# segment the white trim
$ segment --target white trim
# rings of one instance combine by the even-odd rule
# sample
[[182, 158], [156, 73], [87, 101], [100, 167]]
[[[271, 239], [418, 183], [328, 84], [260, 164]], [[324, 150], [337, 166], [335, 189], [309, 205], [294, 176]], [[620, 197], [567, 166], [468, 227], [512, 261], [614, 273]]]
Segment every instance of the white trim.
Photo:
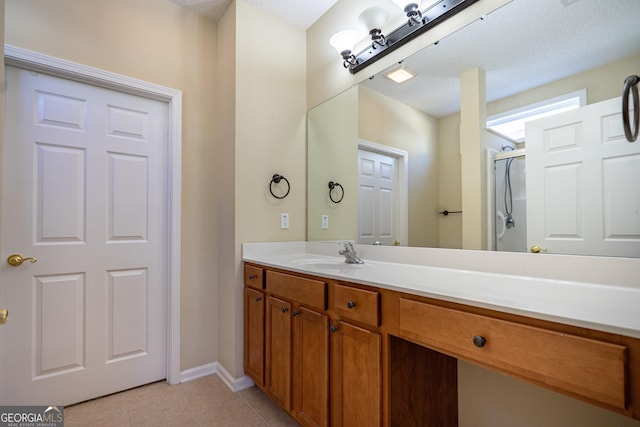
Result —
[[216, 362], [211, 363], [199, 366], [185, 370], [180, 373], [180, 382], [182, 383], [198, 379], [207, 376], [218, 373], [218, 363]]
[[169, 179], [169, 204], [170, 208], [168, 225], [169, 245], [169, 252], [167, 296], [168, 323], [167, 328], [167, 383], [177, 385], [180, 381], [180, 272], [181, 162], [182, 108], [182, 92], [177, 90], [65, 60], [9, 45], [4, 45], [4, 64], [38, 71], [64, 78], [157, 100], [169, 103], [169, 123], [168, 142], [170, 147], [168, 171]]
[[378, 153], [398, 159], [398, 178], [399, 184], [398, 189], [399, 217], [400, 219], [397, 224], [399, 232], [398, 240], [400, 240], [404, 246], [408, 246], [408, 156], [408, 152], [403, 150], [369, 141], [358, 138], [358, 149], [362, 149]]
[[252, 387], [255, 383], [250, 378], [245, 375], [239, 378], [235, 378], [221, 365], [217, 362], [211, 363], [191, 368], [181, 372], [181, 382], [186, 382], [212, 375], [218, 375], [231, 391], [236, 392]]
[[245, 375], [239, 378], [234, 378], [221, 364], [217, 364], [217, 374], [223, 381], [234, 393], [239, 391], [253, 386], [254, 382], [250, 378]]

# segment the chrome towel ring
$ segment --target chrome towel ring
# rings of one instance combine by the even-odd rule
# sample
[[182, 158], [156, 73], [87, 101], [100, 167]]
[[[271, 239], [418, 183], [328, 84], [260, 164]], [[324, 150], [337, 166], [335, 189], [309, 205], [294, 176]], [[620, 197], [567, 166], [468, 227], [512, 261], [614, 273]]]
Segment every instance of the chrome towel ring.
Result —
[[[330, 200], [334, 203], [339, 203], [343, 200], [344, 196], [344, 189], [340, 183], [331, 181], [328, 183], [329, 191], [329, 196]], [[335, 200], [333, 197], [333, 190], [337, 188], [338, 186], [341, 190], [341, 194], [339, 199]]]
[[[640, 103], [638, 89], [638, 85], [640, 82], [640, 77], [636, 75], [631, 75], [625, 79], [623, 87], [622, 105], [623, 125], [626, 138], [630, 142], [635, 142], [638, 136], [640, 125]], [[633, 97], [633, 101], [634, 117], [633, 124], [630, 122], [629, 99], [630, 93]]]
[[[269, 186], [269, 190], [271, 194], [274, 198], [280, 199], [284, 199], [289, 194], [290, 190], [290, 184], [288, 180], [283, 176], [276, 173], [277, 174], [274, 174], [270, 182]], [[287, 189], [284, 195], [280, 196], [274, 194], [273, 187], [273, 183], [278, 184], [283, 180], [285, 181], [287, 185]]]

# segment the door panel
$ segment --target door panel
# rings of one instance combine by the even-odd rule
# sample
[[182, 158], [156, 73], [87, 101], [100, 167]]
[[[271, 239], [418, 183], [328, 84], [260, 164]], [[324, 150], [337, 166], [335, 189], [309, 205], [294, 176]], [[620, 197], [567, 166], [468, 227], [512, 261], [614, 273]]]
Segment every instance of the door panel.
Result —
[[358, 232], [358, 243], [371, 244], [378, 242], [388, 245], [393, 245], [396, 239], [397, 218], [398, 213], [397, 186], [397, 171], [395, 158], [381, 154], [360, 149], [359, 153]]
[[[165, 103], [7, 66], [6, 119], [3, 152], [1, 262], [2, 303], [11, 311], [11, 320], [0, 329], [0, 382], [12, 386], [0, 389], [0, 401], [6, 404], [69, 404], [166, 378], [166, 300], [168, 240], [167, 135], [168, 107]], [[15, 268], [4, 262], [13, 252], [38, 259], [35, 263], [26, 262]]]
[[615, 98], [578, 109], [527, 123], [527, 226], [528, 246], [538, 245], [553, 253], [639, 257], [640, 253], [640, 194], [635, 188], [640, 179], [640, 144], [631, 144], [626, 141], [622, 127], [621, 98]]

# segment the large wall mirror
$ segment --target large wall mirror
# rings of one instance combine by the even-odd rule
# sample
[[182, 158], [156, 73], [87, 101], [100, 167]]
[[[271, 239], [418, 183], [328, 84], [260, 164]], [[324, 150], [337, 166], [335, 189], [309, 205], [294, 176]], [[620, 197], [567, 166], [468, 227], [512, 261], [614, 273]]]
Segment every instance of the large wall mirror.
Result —
[[[463, 181], [468, 171], [462, 168], [460, 135], [461, 105], [469, 94], [461, 93], [461, 77], [470, 70], [481, 70], [486, 90], [486, 117], [498, 117], [547, 100], [577, 95], [584, 109], [622, 95], [623, 79], [640, 71], [640, 10], [637, 0], [515, 0], [388, 69], [403, 68], [414, 74], [413, 79], [397, 84], [381, 73], [308, 111], [308, 201], [307, 240], [320, 241], [346, 239], [369, 244], [456, 248], [463, 248]], [[471, 178], [482, 182], [485, 248], [495, 250], [530, 251], [526, 233], [534, 221], [529, 217], [545, 217], [547, 238], [540, 246], [541, 251], [554, 240], [581, 241], [590, 233], [600, 239], [604, 229], [611, 241], [624, 243], [623, 251], [587, 242], [576, 249], [569, 244], [548, 252], [640, 257], [640, 140], [632, 144], [617, 137], [623, 134], [621, 121], [599, 120], [607, 129], [575, 131], [564, 125], [578, 120], [567, 116], [562, 125], [545, 123], [542, 128], [527, 127], [527, 133], [520, 141], [480, 128], [484, 144], [477, 161], [482, 164], [482, 173]], [[540, 166], [533, 145], [563, 147], [569, 129], [572, 137], [602, 132], [622, 148], [623, 154], [602, 154], [598, 161], [605, 169], [576, 172], [574, 160], [554, 169], [552, 175], [535, 178], [532, 171]], [[616, 180], [627, 183], [613, 195], [608, 193], [595, 201], [603, 212], [599, 218], [584, 220], [580, 209], [590, 211], [581, 204], [588, 193], [571, 191], [587, 177], [597, 176], [609, 179], [593, 183], [593, 192], [603, 193]], [[526, 206], [534, 196], [548, 205], [545, 212], [532, 214]], [[573, 200], [573, 211], [555, 202]], [[546, 141], [550, 129], [566, 129]], [[556, 230], [548, 224], [554, 217], [560, 224]], [[532, 128], [544, 137], [534, 139]], [[329, 182], [339, 183], [341, 187], [329, 188]], [[602, 155], [619, 161], [604, 162]]]

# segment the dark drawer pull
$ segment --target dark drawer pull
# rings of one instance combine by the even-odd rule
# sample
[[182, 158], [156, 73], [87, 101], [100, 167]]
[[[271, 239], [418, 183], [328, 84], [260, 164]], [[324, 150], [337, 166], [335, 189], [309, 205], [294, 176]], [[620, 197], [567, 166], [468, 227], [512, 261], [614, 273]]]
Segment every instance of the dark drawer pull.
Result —
[[256, 297], [255, 300], [256, 302], [260, 302], [262, 301], [262, 297]]
[[258, 275], [257, 274], [253, 274], [249, 276], [248, 279], [250, 280], [254, 280], [258, 278]]
[[483, 337], [478, 335], [473, 337], [473, 342], [475, 346], [480, 348], [484, 347], [486, 343], [486, 339]]
[[295, 310], [292, 312], [292, 316], [295, 317], [299, 315], [300, 313], [299, 311]]
[[334, 333], [338, 331], [338, 326], [334, 325], [332, 325], [329, 327], [329, 331], [332, 333]]
[[348, 301], [347, 304], [346, 304], [349, 309], [352, 309], [357, 305], [355, 301]]
[[281, 309], [282, 313], [286, 313], [290, 310], [289, 309], [288, 307], [284, 307]]

